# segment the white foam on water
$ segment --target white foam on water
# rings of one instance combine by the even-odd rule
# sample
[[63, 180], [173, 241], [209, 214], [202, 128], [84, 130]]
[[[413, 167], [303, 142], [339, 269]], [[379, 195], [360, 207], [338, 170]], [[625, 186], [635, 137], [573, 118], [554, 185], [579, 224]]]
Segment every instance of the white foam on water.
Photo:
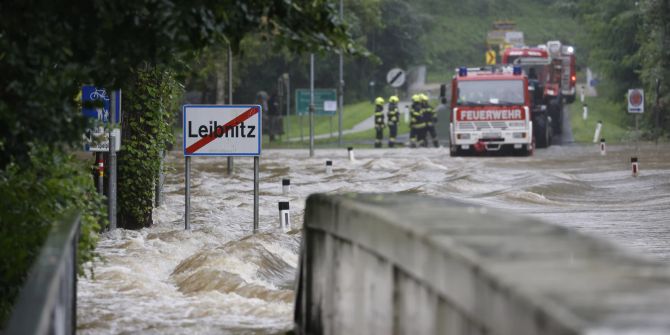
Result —
[[[670, 150], [642, 149], [641, 158], [644, 163], [640, 178], [631, 177], [625, 159], [625, 149], [610, 144], [607, 158], [594, 155], [590, 147], [568, 146], [539, 152], [535, 157], [450, 157], [447, 149], [410, 149], [356, 150], [356, 161], [349, 161], [346, 149], [317, 150], [315, 158], [309, 158], [307, 150], [264, 150], [261, 160], [260, 234], [250, 237], [252, 221], [253, 158], [235, 158], [234, 175], [226, 176], [226, 159], [197, 157], [192, 160], [192, 231], [184, 231], [184, 196], [183, 157], [173, 152], [167, 164], [175, 170], [166, 178], [164, 205], [153, 211], [154, 226], [137, 231], [118, 230], [103, 234], [97, 250], [106, 260], [95, 264], [96, 279], [83, 278], [79, 281], [78, 332], [82, 334], [116, 334], [120, 333], [179, 334], [278, 333], [292, 328], [293, 288], [306, 200], [310, 193], [401, 192], [459, 200], [529, 215], [605, 238], [656, 258], [670, 261], [670, 248], [667, 244], [670, 222]], [[278, 231], [278, 202], [289, 200], [293, 230], [288, 235]], [[291, 192], [287, 197], [281, 194], [281, 178], [291, 178]], [[326, 159], [333, 160], [333, 175], [325, 175]]]

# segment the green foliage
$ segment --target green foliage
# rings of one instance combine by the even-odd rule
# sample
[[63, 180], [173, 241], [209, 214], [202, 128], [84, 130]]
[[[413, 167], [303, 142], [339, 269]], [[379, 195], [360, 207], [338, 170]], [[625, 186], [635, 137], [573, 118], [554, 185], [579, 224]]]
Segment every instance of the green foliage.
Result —
[[133, 78], [133, 69], [140, 67], [147, 61], [157, 66], [178, 67], [197, 50], [226, 41], [237, 51], [241, 40], [249, 33], [257, 32], [265, 38], [296, 51], [339, 48], [355, 53], [356, 48], [337, 17], [335, 7], [325, 0], [303, 0], [285, 1], [263, 0], [210, 0], [198, 1], [180, 0], [98, 1], [64, 0], [46, 1], [32, 0], [9, 0], [0, 2], [0, 124], [0, 169], [16, 158], [19, 164], [24, 161], [30, 143], [40, 142], [53, 148], [65, 145], [75, 145], [80, 138], [85, 122], [73, 100], [82, 83], [91, 83], [108, 88], [125, 88]]
[[[638, 1], [612, 0], [601, 1], [595, 0], [578, 1], [574, 0], [562, 0], [562, 5], [573, 10], [584, 29], [582, 39], [589, 53], [589, 64], [609, 86], [607, 98], [617, 104], [625, 100], [625, 94], [629, 88], [644, 87], [646, 94], [646, 112], [643, 116], [642, 127], [650, 129], [658, 127], [661, 132], [654, 131], [654, 136], [659, 136], [670, 127], [670, 119], [665, 111], [670, 101], [670, 86], [667, 82], [670, 72], [670, 0], [642, 0]], [[656, 95], [656, 83], [659, 78], [662, 82]], [[658, 108], [654, 105], [658, 96]]]
[[53, 225], [59, 221], [64, 213], [74, 208], [81, 213], [82, 224], [79, 245], [79, 272], [83, 274], [81, 265], [97, 257], [94, 251], [98, 230], [107, 222], [106, 207], [101, 196], [96, 193], [91, 177], [86, 166], [72, 156], [59, 151], [52, 151], [44, 146], [31, 146], [28, 155], [30, 161], [21, 166], [17, 164], [9, 164], [0, 173], [0, 193], [2, 197], [0, 204], [0, 277], [0, 327], [11, 311], [13, 302], [16, 298], [31, 265]]
[[154, 182], [160, 171], [160, 153], [175, 141], [172, 128], [178, 108], [178, 104], [181, 100], [182, 87], [175, 79], [174, 71], [148, 66], [135, 72], [135, 81], [133, 87], [125, 91], [124, 115], [122, 127], [123, 131], [122, 135], [123, 149], [119, 155], [118, 179], [119, 227], [130, 229], [137, 229], [152, 225], [151, 213], [153, 208]]

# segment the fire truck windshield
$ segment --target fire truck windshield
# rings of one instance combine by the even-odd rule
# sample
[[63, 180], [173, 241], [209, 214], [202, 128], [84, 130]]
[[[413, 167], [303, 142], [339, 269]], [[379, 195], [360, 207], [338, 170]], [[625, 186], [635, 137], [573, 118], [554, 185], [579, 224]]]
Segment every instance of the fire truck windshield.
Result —
[[458, 94], [457, 105], [484, 105], [488, 106], [493, 105], [521, 105], [525, 103], [523, 80], [480, 80], [475, 81], [458, 81]]

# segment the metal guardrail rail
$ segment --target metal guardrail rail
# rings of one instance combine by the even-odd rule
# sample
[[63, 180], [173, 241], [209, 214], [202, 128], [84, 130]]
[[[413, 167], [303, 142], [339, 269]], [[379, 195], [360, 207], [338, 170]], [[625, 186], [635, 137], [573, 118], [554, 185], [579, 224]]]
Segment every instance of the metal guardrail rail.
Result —
[[77, 269], [77, 247], [81, 222], [79, 214], [74, 212], [66, 215], [64, 219], [53, 228], [36, 261], [30, 270], [27, 281], [22, 289], [4, 334], [10, 335], [57, 334], [75, 334], [76, 330]]

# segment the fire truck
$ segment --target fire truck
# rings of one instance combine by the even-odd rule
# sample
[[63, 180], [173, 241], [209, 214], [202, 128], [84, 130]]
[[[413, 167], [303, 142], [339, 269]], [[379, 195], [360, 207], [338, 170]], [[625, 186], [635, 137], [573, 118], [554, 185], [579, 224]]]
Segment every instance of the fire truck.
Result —
[[[502, 57], [502, 64], [520, 65], [531, 80], [536, 81], [539, 88], [543, 92], [542, 97], [543, 103], [548, 110], [554, 134], [562, 134], [563, 118], [563, 102], [573, 103], [575, 96], [576, 77], [574, 47], [563, 45], [558, 41], [550, 41], [545, 45], [534, 47], [508, 48], [504, 50]], [[541, 143], [537, 143], [539, 148]]]
[[533, 123], [531, 117], [532, 102], [528, 87], [528, 80], [519, 66], [513, 69], [501, 70], [482, 68], [469, 68], [461, 67], [452, 80], [450, 127], [450, 156], [457, 156], [469, 153], [481, 153], [489, 151], [499, 151], [503, 149], [511, 149], [530, 156], [534, 152], [533, 129]]
[[576, 60], [573, 46], [564, 45], [559, 41], [549, 41], [546, 45], [552, 59], [561, 59], [561, 92], [567, 103], [571, 103], [575, 101], [576, 85]]

